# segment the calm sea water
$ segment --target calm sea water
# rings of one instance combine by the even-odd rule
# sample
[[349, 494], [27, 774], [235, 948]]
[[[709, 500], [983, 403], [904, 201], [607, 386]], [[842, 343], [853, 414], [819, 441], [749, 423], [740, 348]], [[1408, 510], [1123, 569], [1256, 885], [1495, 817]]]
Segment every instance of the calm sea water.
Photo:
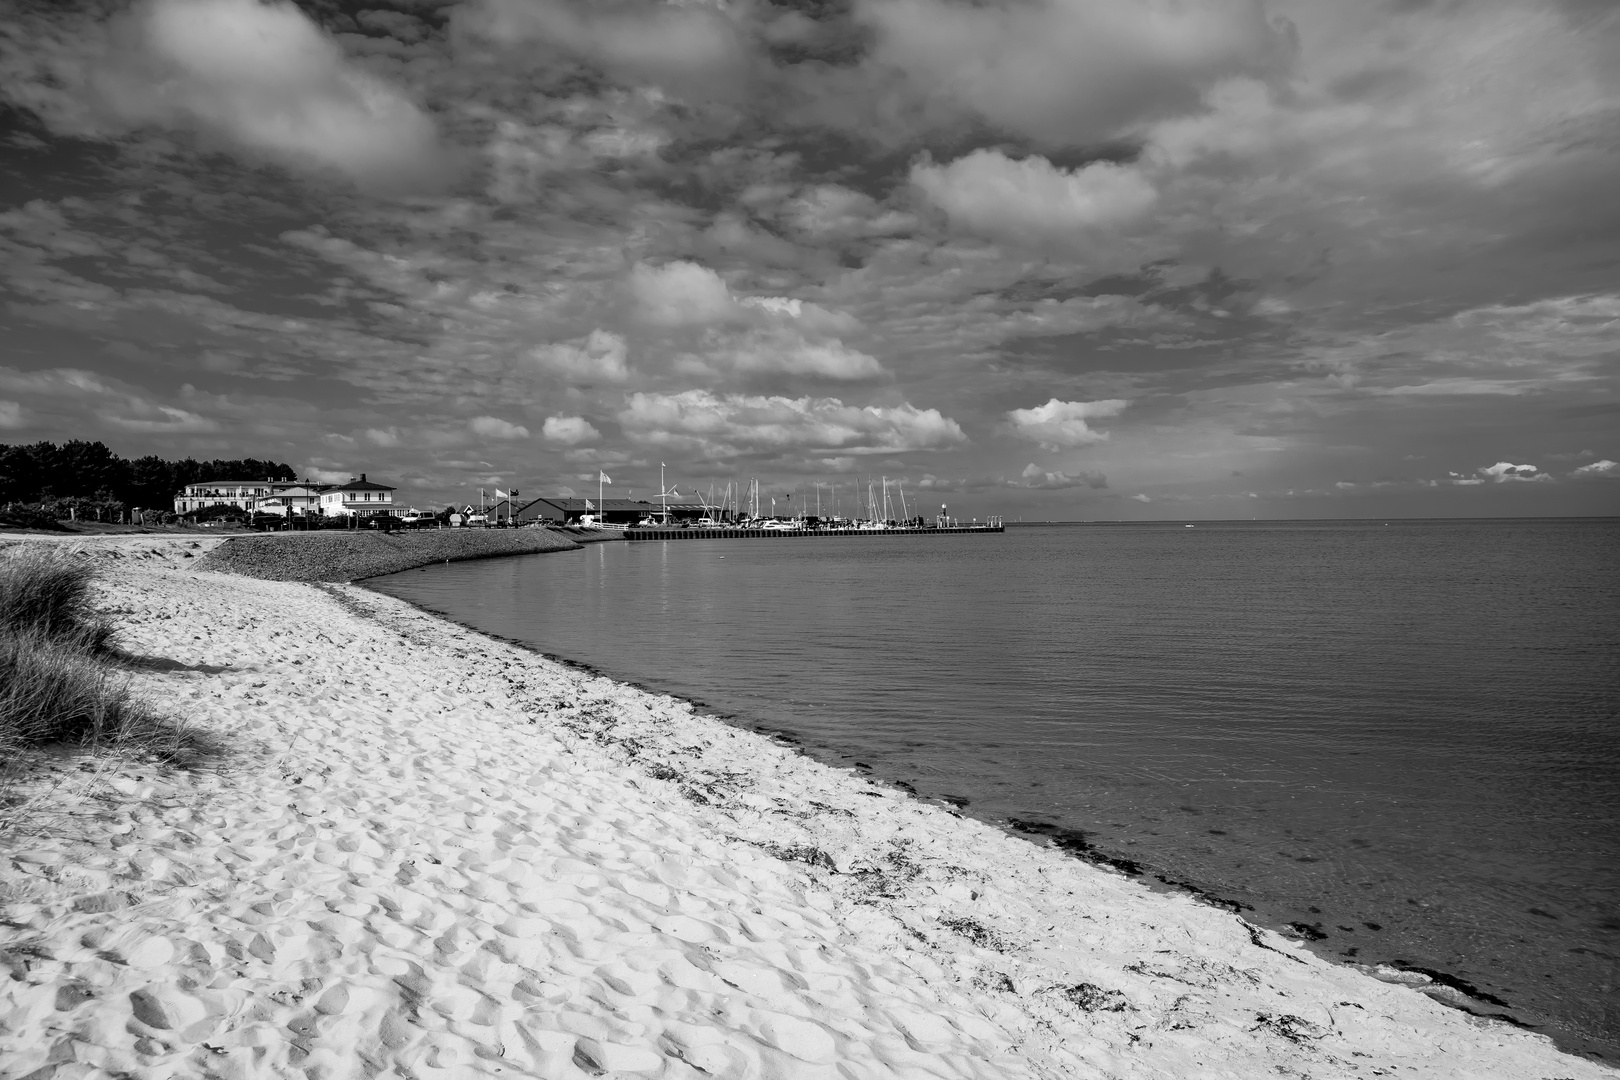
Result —
[[1038, 822], [1083, 831], [1094, 848], [1248, 906], [1247, 918], [1279, 928], [1298, 923], [1323, 936], [1313, 947], [1357, 963], [1395, 962], [1448, 973], [1507, 1003], [1514, 1016], [1573, 1048], [1620, 1058], [1620, 519], [1565, 520], [1150, 524], [1012, 528], [1005, 535], [597, 544], [577, 553], [456, 564], [375, 580], [379, 589], [625, 680], [694, 699], [737, 721], [798, 735], [810, 753], [955, 802], [984, 820]]

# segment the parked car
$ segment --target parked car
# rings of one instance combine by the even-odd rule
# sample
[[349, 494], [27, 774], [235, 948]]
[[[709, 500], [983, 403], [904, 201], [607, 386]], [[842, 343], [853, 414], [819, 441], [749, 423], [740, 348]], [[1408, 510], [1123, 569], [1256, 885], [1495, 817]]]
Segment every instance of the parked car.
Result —
[[437, 522], [437, 515], [431, 511], [412, 508], [407, 510], [401, 518], [402, 523], [407, 527], [418, 528], [431, 526]]
[[488, 518], [487, 514], [479, 513], [473, 513], [465, 517], [464, 524], [468, 526], [488, 526]]

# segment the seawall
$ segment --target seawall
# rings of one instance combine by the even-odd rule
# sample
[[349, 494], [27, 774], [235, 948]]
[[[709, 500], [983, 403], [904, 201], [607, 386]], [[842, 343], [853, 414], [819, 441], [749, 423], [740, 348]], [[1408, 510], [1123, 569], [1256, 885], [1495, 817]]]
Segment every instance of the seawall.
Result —
[[328, 532], [265, 534], [230, 538], [200, 558], [196, 568], [280, 581], [352, 581], [444, 562], [578, 549], [580, 545], [571, 539], [545, 529], [525, 528], [512, 530], [472, 529], [423, 530], [397, 534]]

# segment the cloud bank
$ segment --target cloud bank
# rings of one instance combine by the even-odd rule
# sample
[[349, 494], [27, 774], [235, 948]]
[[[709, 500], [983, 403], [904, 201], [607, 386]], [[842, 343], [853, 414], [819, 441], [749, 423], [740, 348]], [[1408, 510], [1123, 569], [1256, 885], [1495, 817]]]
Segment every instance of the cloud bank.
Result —
[[223, 146], [303, 171], [337, 173], [369, 190], [398, 190], [437, 185], [455, 169], [431, 117], [398, 86], [352, 63], [333, 39], [291, 3], [254, 0], [144, 0], [102, 28], [80, 27], [81, 41], [54, 57], [63, 92], [47, 102], [54, 117], [86, 135], [149, 127], [193, 133]]

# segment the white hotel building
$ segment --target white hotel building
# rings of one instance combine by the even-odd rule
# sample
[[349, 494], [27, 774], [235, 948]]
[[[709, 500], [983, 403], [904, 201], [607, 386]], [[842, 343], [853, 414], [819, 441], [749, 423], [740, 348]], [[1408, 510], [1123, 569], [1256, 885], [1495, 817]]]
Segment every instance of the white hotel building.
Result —
[[367, 516], [391, 512], [394, 508], [393, 495], [395, 488], [368, 481], [365, 474], [361, 473], [358, 480], [352, 479], [346, 484], [330, 487], [319, 494], [319, 509], [322, 516]]
[[393, 511], [395, 488], [371, 482], [364, 473], [345, 484], [337, 485], [303, 482], [235, 480], [213, 481], [188, 485], [174, 499], [174, 509], [178, 514], [226, 503], [248, 512], [259, 511], [281, 515], [290, 508], [299, 516], [313, 511], [323, 516], [369, 516]]
[[294, 482], [282, 482], [266, 480], [217, 480], [187, 485], [174, 499], [174, 509], [177, 514], [225, 503], [250, 512], [259, 501], [279, 494], [286, 489], [302, 486]]

